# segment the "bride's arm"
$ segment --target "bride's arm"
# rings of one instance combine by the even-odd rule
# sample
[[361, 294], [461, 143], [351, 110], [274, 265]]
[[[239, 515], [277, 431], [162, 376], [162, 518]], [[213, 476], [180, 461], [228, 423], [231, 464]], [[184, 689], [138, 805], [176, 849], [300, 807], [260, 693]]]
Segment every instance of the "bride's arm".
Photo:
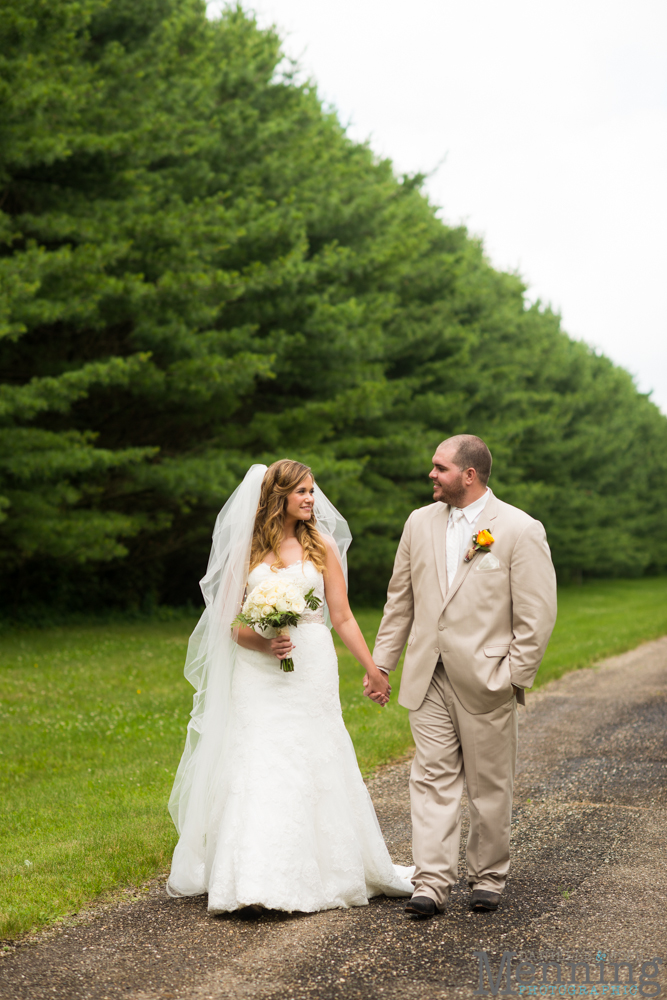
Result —
[[284, 637], [280, 636], [270, 640], [260, 635], [253, 629], [249, 627], [240, 627], [236, 636], [236, 642], [241, 646], [245, 648], [269, 654], [273, 654], [279, 659], [289, 657], [293, 647], [289, 637]]
[[330, 539], [324, 538], [327, 548], [326, 570], [324, 576], [326, 599], [333, 626], [347, 648], [366, 670], [367, 681], [364, 682], [364, 693], [379, 704], [384, 705], [389, 699], [391, 688], [386, 674], [378, 669], [374, 663], [368, 646], [349, 606], [344, 576], [337, 554], [334, 550], [334, 544]]

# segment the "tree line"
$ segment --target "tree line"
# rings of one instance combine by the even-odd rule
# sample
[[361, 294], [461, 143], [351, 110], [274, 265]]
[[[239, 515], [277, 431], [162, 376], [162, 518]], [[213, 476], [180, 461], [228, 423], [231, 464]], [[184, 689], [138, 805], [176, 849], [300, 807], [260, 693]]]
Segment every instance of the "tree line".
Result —
[[480, 434], [494, 452], [494, 492], [545, 522], [560, 580], [664, 572], [667, 561], [663, 519], [667, 489], [667, 420], [621, 368], [565, 334], [551, 309], [527, 304], [521, 277], [495, 270], [465, 228], [446, 226], [421, 190], [422, 176], [399, 176], [365, 144], [356, 143], [282, 54], [280, 39], [237, 6], [210, 22], [202, 0], [0, 0], [0, 599], [11, 614], [27, 607], [98, 610], [195, 600], [216, 513], [251, 463], [289, 456], [311, 464], [320, 483], [350, 522], [355, 539], [350, 556], [352, 594], [358, 602], [381, 600], [403, 523], [411, 508], [428, 503], [430, 458], [438, 441], [459, 431]]

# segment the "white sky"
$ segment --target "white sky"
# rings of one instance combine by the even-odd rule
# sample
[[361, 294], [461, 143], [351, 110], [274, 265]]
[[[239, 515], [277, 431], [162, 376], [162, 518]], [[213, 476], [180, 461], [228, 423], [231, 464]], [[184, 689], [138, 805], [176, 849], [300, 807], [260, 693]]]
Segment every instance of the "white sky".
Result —
[[[465, 223], [473, 234], [481, 235], [494, 266], [519, 271], [528, 284], [530, 300], [540, 298], [562, 314], [564, 328], [572, 337], [584, 339], [633, 373], [642, 392], [653, 390], [653, 399], [667, 414], [667, 250], [667, 0], [357, 0], [248, 0], [261, 25], [275, 24], [284, 38], [286, 50], [317, 83], [321, 96], [337, 110], [353, 138], [370, 141], [376, 153], [391, 157], [398, 172], [435, 171], [426, 188], [447, 223]], [[221, 9], [221, 0], [213, 0], [209, 12]]]

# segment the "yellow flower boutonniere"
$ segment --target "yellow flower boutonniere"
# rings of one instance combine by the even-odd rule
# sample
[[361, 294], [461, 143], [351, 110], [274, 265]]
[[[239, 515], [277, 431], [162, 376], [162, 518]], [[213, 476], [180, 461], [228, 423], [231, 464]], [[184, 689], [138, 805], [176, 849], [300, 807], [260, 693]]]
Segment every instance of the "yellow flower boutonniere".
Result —
[[469, 562], [474, 556], [477, 551], [488, 551], [495, 540], [489, 529], [484, 529], [472, 536], [472, 546], [468, 551], [465, 557], [464, 561]]

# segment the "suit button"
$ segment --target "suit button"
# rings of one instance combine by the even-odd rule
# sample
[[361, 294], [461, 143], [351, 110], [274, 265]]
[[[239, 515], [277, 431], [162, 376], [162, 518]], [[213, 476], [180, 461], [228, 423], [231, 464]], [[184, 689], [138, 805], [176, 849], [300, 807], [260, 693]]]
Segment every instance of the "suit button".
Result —
[[438, 654], [441, 652], [437, 646], [434, 650], [435, 653]]
[[440, 631], [442, 631], [444, 630], [446, 626], [442, 624], [441, 624], [438, 626]]

